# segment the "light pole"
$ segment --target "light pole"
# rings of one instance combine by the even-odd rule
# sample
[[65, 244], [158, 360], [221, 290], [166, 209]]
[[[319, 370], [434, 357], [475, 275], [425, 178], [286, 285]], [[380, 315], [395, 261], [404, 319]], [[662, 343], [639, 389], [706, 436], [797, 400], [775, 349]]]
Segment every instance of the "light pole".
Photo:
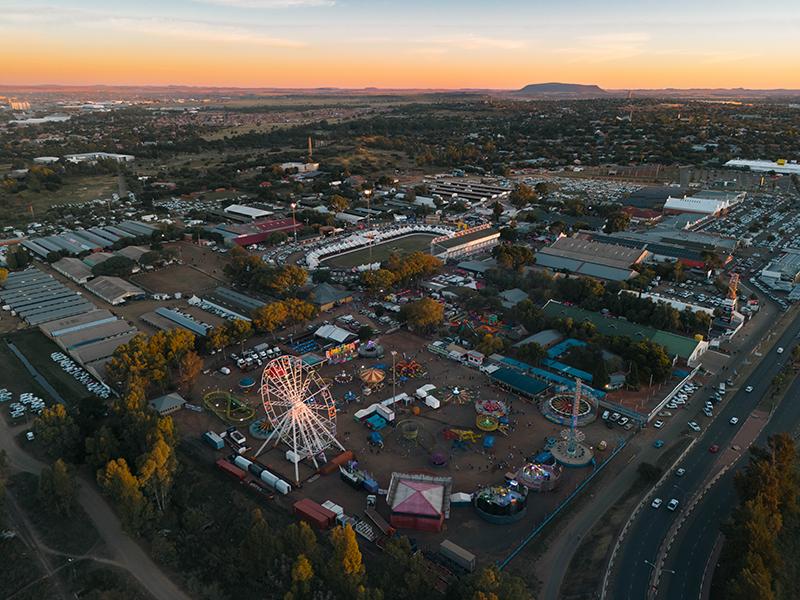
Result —
[[392, 398], [394, 399], [396, 396], [396, 373], [395, 369], [396, 363], [396, 356], [397, 352], [393, 350], [391, 351], [392, 361]]
[[290, 205], [292, 210], [293, 232], [294, 236], [294, 240], [295, 246], [297, 243], [297, 234], [296, 223], [295, 212], [297, 205], [294, 201]]
[[367, 236], [369, 236], [369, 264], [372, 265], [372, 240], [373, 240], [370, 229], [371, 225], [370, 196], [371, 198], [372, 190], [367, 189], [363, 193], [366, 199], [367, 207]]

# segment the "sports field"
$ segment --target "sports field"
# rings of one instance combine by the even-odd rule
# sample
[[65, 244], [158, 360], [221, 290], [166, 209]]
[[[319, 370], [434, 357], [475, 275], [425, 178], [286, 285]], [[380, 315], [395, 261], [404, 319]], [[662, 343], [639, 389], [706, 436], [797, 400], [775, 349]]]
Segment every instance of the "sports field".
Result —
[[[391, 240], [372, 246], [372, 262], [384, 262], [392, 253], [409, 254], [416, 251], [429, 252], [431, 239], [437, 236], [431, 234], [419, 233], [400, 238]], [[323, 265], [331, 267], [346, 268], [368, 263], [370, 254], [368, 247], [321, 260]]]

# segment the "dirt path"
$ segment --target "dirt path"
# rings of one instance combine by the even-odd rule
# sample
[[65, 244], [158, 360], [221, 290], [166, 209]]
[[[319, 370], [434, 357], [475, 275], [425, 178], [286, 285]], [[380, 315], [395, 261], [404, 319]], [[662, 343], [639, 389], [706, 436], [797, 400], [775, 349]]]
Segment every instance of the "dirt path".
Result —
[[[80, 476], [76, 478], [79, 485], [77, 500], [92, 520], [106, 546], [112, 553], [115, 559], [114, 564], [130, 572], [153, 597], [159, 600], [190, 600], [189, 596], [179, 589], [161, 570], [129, 535], [123, 531], [121, 523], [106, 501], [94, 487], [94, 483]], [[6, 450], [9, 468], [38, 474], [45, 465], [31, 456], [17, 445], [14, 437], [22, 428], [10, 428], [4, 419], [0, 419], [0, 449]], [[42, 546], [37, 542], [41, 552]]]

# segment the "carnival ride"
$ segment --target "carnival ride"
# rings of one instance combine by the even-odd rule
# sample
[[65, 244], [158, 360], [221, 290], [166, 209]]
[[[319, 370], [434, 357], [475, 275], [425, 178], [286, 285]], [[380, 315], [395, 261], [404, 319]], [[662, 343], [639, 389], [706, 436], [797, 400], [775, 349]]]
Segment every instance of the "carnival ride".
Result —
[[568, 427], [559, 432], [562, 439], [554, 444], [550, 450], [557, 461], [566, 466], [585, 466], [593, 462], [593, 450], [582, 442], [585, 440], [585, 434], [577, 428], [581, 403], [581, 392], [582, 380], [577, 378], [572, 407], [572, 416]]
[[517, 521], [525, 515], [527, 508], [527, 488], [519, 484], [515, 479], [504, 484], [484, 487], [474, 495], [474, 505], [477, 511], [482, 518], [492, 523], [501, 524]]
[[250, 406], [229, 392], [222, 390], [215, 390], [204, 395], [203, 400], [204, 405], [222, 420], [231, 423], [242, 423], [253, 418], [256, 413], [255, 409]]
[[555, 464], [527, 463], [520, 468], [516, 475], [516, 479], [524, 486], [532, 491], [539, 492], [551, 491], [555, 489], [562, 472], [562, 466]]
[[319, 468], [318, 457], [323, 456], [326, 449], [332, 446], [346, 450], [336, 438], [336, 408], [328, 386], [316, 371], [307, 368], [300, 357], [284, 355], [269, 362], [262, 373], [261, 394], [263, 407], [273, 429], [256, 454], [261, 454], [270, 442], [274, 447], [281, 441], [294, 453], [295, 479], [299, 484], [299, 462], [304, 459], [311, 459], [315, 467]]

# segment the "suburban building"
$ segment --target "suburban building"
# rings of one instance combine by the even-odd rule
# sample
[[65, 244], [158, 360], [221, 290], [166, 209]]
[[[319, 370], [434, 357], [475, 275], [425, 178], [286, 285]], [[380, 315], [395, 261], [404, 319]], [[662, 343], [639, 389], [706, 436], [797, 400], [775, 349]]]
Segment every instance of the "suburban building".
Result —
[[321, 283], [316, 286], [309, 292], [308, 301], [316, 306], [322, 312], [330, 310], [338, 305], [351, 302], [353, 299], [352, 293], [346, 290], [339, 288], [327, 283]]
[[774, 289], [778, 289], [786, 291], [791, 291], [800, 281], [800, 248], [785, 248], [783, 254], [779, 257], [771, 261], [767, 266], [763, 268], [760, 274], [760, 278], [768, 285]]
[[274, 214], [273, 212], [249, 206], [233, 204], [224, 208], [224, 213], [245, 217], [252, 220], [268, 217]]
[[528, 299], [528, 294], [519, 288], [512, 288], [514, 289], [505, 290], [499, 293], [500, 300], [503, 307], [508, 309], [512, 308], [524, 300]]
[[147, 404], [161, 416], [165, 416], [183, 408], [186, 403], [186, 400], [176, 393], [170, 393], [152, 400]]
[[117, 162], [131, 162], [135, 160], [135, 156], [131, 155], [103, 152], [88, 152], [90, 153], [68, 154], [63, 156], [64, 160], [75, 163], [88, 162], [96, 162], [100, 160], [113, 160]]

